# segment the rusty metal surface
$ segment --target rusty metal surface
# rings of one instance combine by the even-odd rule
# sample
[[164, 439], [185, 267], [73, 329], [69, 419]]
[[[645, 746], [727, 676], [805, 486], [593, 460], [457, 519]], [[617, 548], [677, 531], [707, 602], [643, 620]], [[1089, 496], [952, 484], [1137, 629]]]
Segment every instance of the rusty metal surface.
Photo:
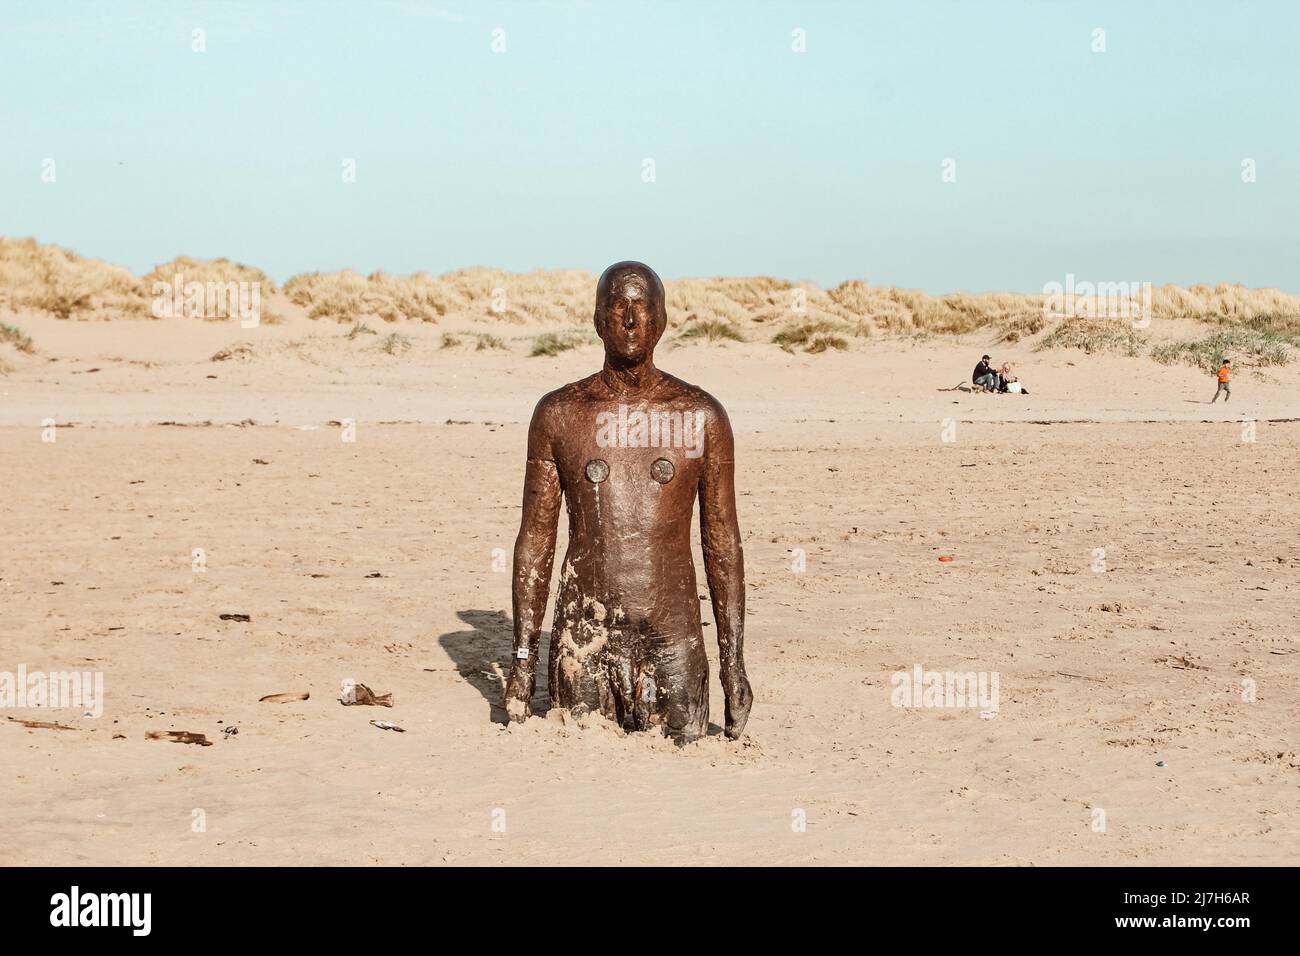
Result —
[[735, 505], [733, 436], [725, 409], [705, 391], [657, 369], [653, 352], [667, 325], [663, 286], [655, 272], [639, 262], [620, 262], [605, 270], [597, 285], [594, 322], [606, 352], [601, 371], [549, 393], [538, 402], [529, 429], [521, 525], [515, 548], [513, 576], [514, 654], [503, 701], [510, 721], [525, 720], [532, 712], [538, 652], [554, 558], [560, 505], [568, 508], [569, 533], [551, 631], [548, 665], [550, 703], [576, 713], [597, 712], [630, 730], [656, 730], [684, 742], [708, 733], [709, 678], [690, 535], [695, 505], [699, 503], [701, 541], [718, 642], [727, 737], [741, 737], [753, 700], [743, 661], [744, 565]]
[[667, 459], [660, 459], [655, 460], [651, 467], [651, 477], [656, 481], [662, 484], [666, 484], [673, 479], [675, 471], [674, 465]]

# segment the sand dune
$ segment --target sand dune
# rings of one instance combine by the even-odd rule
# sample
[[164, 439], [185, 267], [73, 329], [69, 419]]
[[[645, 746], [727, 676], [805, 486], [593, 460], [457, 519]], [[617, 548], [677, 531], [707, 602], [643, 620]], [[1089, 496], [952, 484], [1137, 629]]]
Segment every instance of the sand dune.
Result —
[[[49, 314], [65, 319], [156, 318], [156, 286], [178, 281], [220, 284], [257, 283], [267, 323], [296, 315], [323, 320], [401, 325], [410, 322], [439, 323], [488, 335], [524, 328], [584, 328], [590, 323], [590, 293], [596, 277], [579, 270], [515, 274], [486, 269], [463, 270], [436, 277], [423, 273], [402, 277], [377, 272], [366, 277], [350, 271], [295, 275], [278, 288], [260, 269], [224, 260], [199, 260], [182, 256], [137, 278], [125, 269], [31, 240], [0, 239], [0, 310]], [[1049, 332], [1063, 320], [1044, 317], [1044, 295], [1015, 293], [956, 293], [936, 297], [914, 290], [874, 286], [856, 279], [831, 288], [767, 277], [744, 278], [693, 278], [667, 282], [671, 323], [680, 340], [773, 342], [787, 349], [814, 352], [846, 350], [873, 336], [957, 335], [989, 330], [1006, 343]], [[1167, 285], [1150, 290], [1150, 320], [1185, 320], [1251, 330], [1277, 348], [1292, 349], [1300, 339], [1300, 298], [1277, 290], [1218, 284], [1184, 288]], [[1104, 294], [1081, 295], [1068, 314], [1089, 310], [1088, 319], [1114, 313]], [[208, 320], [230, 318], [226, 307], [205, 310]], [[1108, 336], [1084, 335], [1105, 348]], [[1149, 336], [1137, 336], [1144, 350]], [[1071, 320], [1070, 327], [1089, 325]]]

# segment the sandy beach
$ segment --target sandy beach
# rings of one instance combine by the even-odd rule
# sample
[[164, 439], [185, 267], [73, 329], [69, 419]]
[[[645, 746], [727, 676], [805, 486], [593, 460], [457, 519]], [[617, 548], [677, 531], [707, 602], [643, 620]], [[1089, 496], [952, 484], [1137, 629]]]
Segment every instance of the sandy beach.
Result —
[[[1296, 864], [1300, 774], [1294, 730], [1300, 711], [1300, 558], [1295, 533], [1300, 504], [1300, 374], [1294, 366], [1240, 371], [1230, 405], [1209, 405], [1214, 380], [1195, 367], [966, 335], [880, 338], [815, 355], [752, 341], [661, 345], [659, 367], [704, 387], [726, 405], [736, 434], [738, 502], [748, 577], [747, 659], [757, 702], [743, 741], [723, 739], [715, 653], [711, 736], [688, 746], [544, 712], [518, 727], [503, 724], [499, 684], [511, 644], [509, 556], [518, 526], [527, 421], [540, 394], [600, 368], [598, 344], [530, 357], [527, 327], [504, 325], [500, 349], [449, 342], [455, 323], [376, 322], [373, 336], [284, 307], [281, 320], [255, 329], [185, 318], [73, 322], [27, 309], [1, 315], [36, 343], [32, 352], [6, 347], [0, 386], [1, 669], [103, 672], [103, 716], [47, 708], [5, 709], [0, 744], [12, 784], [0, 812], [9, 864], [786, 864]], [[893, 705], [894, 674], [924, 671], [997, 673], [997, 711]], [[1014, 363], [1030, 395], [976, 395], [950, 391], [984, 351]], [[393, 695], [393, 708], [340, 705], [347, 680]], [[156, 730], [203, 733], [210, 747], [147, 738]], [[1168, 320], [1151, 334], [1176, 335], [1193, 323]]]

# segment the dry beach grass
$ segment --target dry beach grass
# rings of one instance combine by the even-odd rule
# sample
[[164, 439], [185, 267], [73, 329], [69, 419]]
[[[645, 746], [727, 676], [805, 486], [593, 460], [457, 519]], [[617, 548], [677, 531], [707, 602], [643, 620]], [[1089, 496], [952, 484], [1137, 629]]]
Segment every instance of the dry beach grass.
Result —
[[[578, 270], [515, 274], [487, 269], [462, 270], [435, 277], [425, 272], [403, 277], [380, 272], [364, 276], [351, 271], [295, 274], [279, 289], [261, 270], [224, 259], [202, 260], [182, 256], [138, 278], [122, 268], [28, 239], [0, 239], [0, 307], [13, 312], [35, 311], [72, 319], [150, 318], [154, 283], [170, 284], [179, 273], [187, 281], [259, 283], [271, 322], [284, 312], [340, 322], [469, 322], [504, 327], [586, 326], [590, 320], [589, 299], [595, 276]], [[993, 328], [1005, 342], [1041, 333], [1045, 327], [1043, 295], [1011, 293], [956, 293], [936, 297], [914, 290], [872, 286], [860, 280], [846, 281], [831, 289], [766, 277], [694, 278], [666, 282], [671, 320], [681, 341], [768, 340], [786, 348], [825, 344], [825, 338], [862, 338], [882, 334], [964, 335]], [[1277, 290], [1223, 284], [1152, 288], [1151, 319], [1181, 319], [1251, 329], [1264, 338], [1300, 335], [1300, 298]]]

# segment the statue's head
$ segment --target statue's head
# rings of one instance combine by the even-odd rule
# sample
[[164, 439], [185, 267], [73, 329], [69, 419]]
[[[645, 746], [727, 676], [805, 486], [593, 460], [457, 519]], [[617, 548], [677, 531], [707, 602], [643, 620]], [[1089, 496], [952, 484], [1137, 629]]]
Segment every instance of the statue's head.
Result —
[[603, 272], [598, 283], [594, 318], [595, 328], [605, 347], [607, 358], [614, 365], [635, 365], [649, 360], [667, 325], [664, 289], [660, 279], [650, 267], [636, 261], [624, 261], [612, 265]]

